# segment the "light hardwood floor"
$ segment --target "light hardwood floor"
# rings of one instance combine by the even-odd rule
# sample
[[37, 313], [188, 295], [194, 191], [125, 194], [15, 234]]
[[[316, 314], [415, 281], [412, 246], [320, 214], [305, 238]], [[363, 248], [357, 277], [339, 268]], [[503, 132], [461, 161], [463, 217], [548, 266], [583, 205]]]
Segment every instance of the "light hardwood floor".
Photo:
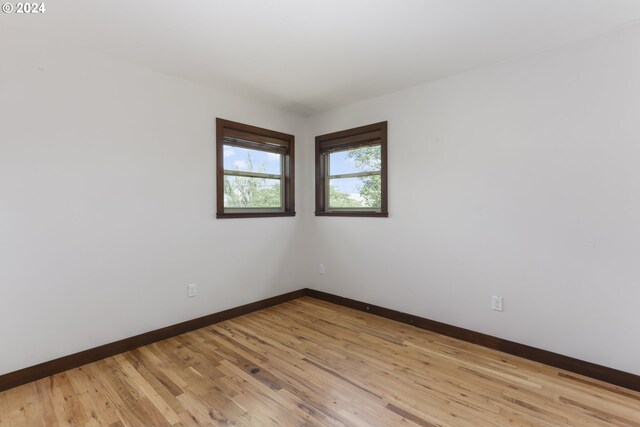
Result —
[[640, 393], [631, 391], [364, 313], [305, 297], [148, 346], [4, 392], [0, 394], [0, 426], [205, 426], [228, 425], [259, 426], [343, 425], [354, 426], [504, 426], [640, 426]]

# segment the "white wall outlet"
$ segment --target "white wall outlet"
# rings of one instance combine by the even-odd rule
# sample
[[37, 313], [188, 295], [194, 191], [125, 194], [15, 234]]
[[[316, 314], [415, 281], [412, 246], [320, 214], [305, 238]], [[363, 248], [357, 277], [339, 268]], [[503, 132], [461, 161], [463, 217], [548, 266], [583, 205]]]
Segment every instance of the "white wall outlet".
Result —
[[325, 265], [323, 264], [319, 264], [319, 274], [325, 274], [326, 270], [325, 272]]
[[187, 284], [188, 297], [195, 297], [197, 293], [197, 285], [195, 284], [189, 284], [188, 286]]
[[502, 312], [503, 310], [503, 297], [499, 296], [492, 296], [492, 307], [491, 305], [492, 310]]

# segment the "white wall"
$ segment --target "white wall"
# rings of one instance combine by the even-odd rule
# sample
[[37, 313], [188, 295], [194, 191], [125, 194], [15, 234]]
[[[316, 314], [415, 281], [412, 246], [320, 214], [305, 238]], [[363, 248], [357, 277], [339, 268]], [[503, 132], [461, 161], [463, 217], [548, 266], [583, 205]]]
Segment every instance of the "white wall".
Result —
[[[640, 374], [640, 97], [640, 26], [634, 27], [527, 58], [479, 70], [346, 107], [314, 118], [310, 134], [317, 135], [384, 120], [389, 121], [389, 218], [316, 218], [311, 231], [315, 250], [308, 261], [314, 288], [365, 301]], [[505, 299], [504, 313], [490, 311], [490, 295], [502, 295]], [[317, 275], [317, 263], [325, 263], [327, 274]]]
[[[81, 49], [68, 48], [0, 24], [0, 374], [164, 326], [304, 287], [298, 256], [304, 232], [299, 232], [300, 218], [311, 213], [299, 210], [298, 217], [240, 220], [216, 220], [214, 192], [215, 146], [215, 117], [221, 117], [299, 135], [305, 121], [293, 115]], [[198, 297], [187, 299], [186, 284], [197, 283]], [[305, 157], [305, 145], [299, 140], [296, 149], [298, 158]], [[297, 180], [297, 194], [303, 192], [303, 176]]]

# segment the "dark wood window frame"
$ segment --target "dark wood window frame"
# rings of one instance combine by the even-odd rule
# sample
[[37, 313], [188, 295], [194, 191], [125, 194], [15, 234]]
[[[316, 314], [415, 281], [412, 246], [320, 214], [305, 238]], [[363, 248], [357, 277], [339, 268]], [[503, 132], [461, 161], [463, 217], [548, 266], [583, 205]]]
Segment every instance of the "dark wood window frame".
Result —
[[[217, 118], [216, 122], [217, 132], [216, 157], [216, 192], [217, 218], [245, 218], [268, 217], [295, 216], [295, 184], [294, 179], [295, 161], [295, 136], [284, 133]], [[283, 155], [283, 165], [282, 170], [284, 183], [283, 188], [283, 209], [279, 211], [268, 211], [252, 212], [250, 208], [233, 208], [233, 212], [225, 212], [224, 201], [224, 145], [271, 152]]]
[[[318, 136], [315, 138], [316, 198], [315, 216], [381, 217], [388, 217], [387, 155], [387, 121]], [[339, 151], [378, 144], [381, 146], [381, 208], [377, 210], [363, 210], [358, 208], [350, 209], [329, 210], [327, 204], [327, 169], [329, 152]]]

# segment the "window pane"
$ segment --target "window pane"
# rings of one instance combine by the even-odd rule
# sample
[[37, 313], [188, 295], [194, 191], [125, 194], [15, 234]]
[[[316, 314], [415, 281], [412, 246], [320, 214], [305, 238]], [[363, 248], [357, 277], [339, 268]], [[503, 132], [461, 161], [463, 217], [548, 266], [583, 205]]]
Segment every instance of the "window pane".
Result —
[[281, 185], [281, 181], [277, 179], [271, 179], [225, 175], [224, 182], [224, 207], [229, 208], [281, 208], [282, 204]]
[[330, 179], [329, 196], [329, 204], [330, 208], [381, 208], [381, 184], [380, 175], [369, 176], [354, 178], [342, 178]]
[[375, 146], [367, 146], [345, 151], [331, 152], [329, 156], [330, 175], [336, 175], [361, 172], [379, 171], [381, 167], [381, 148], [379, 144]]
[[251, 172], [257, 172], [277, 175], [281, 175], [281, 161], [282, 155], [258, 150], [254, 150], [227, 145], [224, 145], [223, 149], [224, 163], [224, 169], [229, 170], [235, 170]]

